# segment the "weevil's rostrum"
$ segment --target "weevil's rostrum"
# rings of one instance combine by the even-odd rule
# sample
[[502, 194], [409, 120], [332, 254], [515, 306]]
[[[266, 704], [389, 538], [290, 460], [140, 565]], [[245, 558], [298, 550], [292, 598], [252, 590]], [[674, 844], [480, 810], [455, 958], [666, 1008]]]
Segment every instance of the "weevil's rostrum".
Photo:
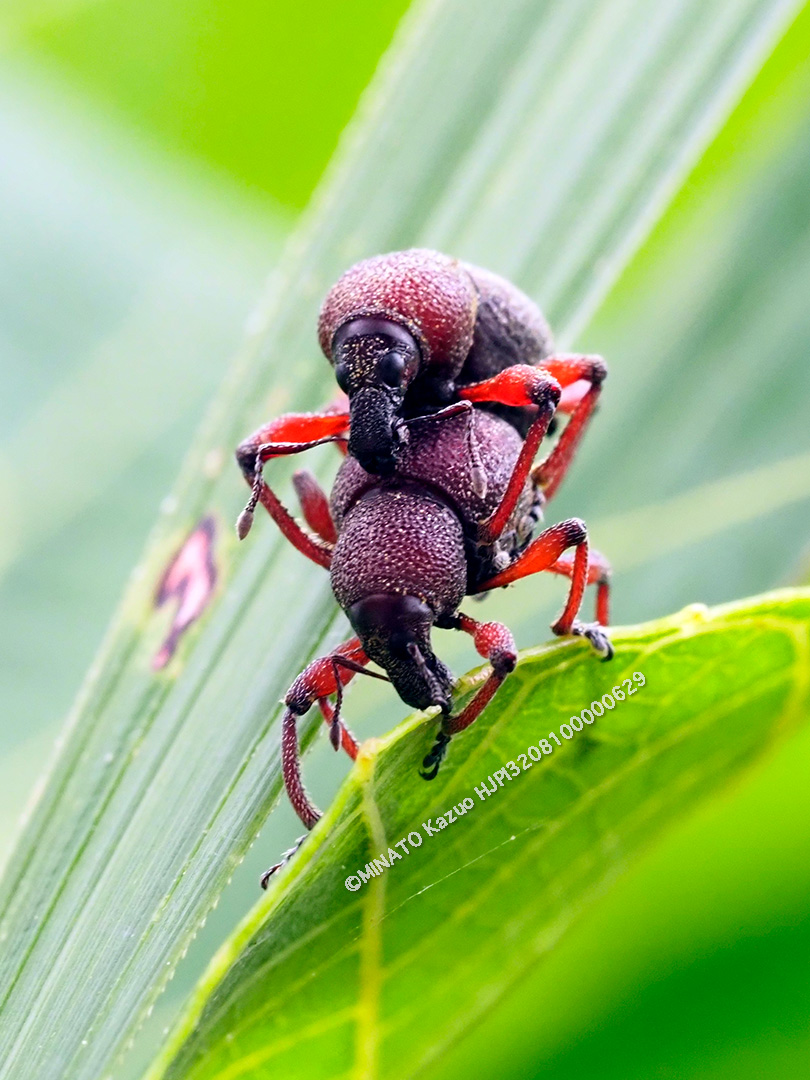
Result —
[[[562, 481], [599, 397], [607, 369], [599, 356], [554, 353], [549, 328], [534, 302], [504, 278], [433, 251], [417, 249], [374, 257], [349, 268], [323, 302], [318, 328], [321, 347], [333, 365], [342, 396], [320, 413], [284, 415], [259, 429], [239, 446], [235, 455], [253, 493], [236, 526], [241, 539], [248, 533], [260, 501], [297, 549], [331, 572], [332, 588], [356, 635], [329, 655], [310, 664], [289, 689], [281, 728], [284, 783], [294, 808], [308, 829], [320, 818], [301, 780], [296, 719], [317, 703], [330, 729], [331, 742], [355, 757], [358, 746], [341, 718], [342, 687], [371, 661], [380, 666], [404, 702], [415, 708], [440, 707], [441, 718], [435, 746], [423, 762], [423, 778], [435, 778], [451, 738], [478, 717], [517, 662], [511, 631], [500, 623], [476, 621], [458, 610], [465, 596], [481, 593], [543, 570], [570, 578], [568, 598], [552, 632], [586, 637], [603, 660], [613, 655], [607, 632], [609, 564], [589, 546], [585, 524], [574, 517], [533, 535], [543, 509]], [[263, 469], [268, 460], [334, 440], [348, 447], [329, 498], [309, 472], [299, 472], [294, 481], [307, 527], [299, 526], [265, 481]], [[433, 627], [467, 632], [493, 670], [469, 704], [455, 716], [451, 713], [452, 674], [432, 650]], [[596, 584], [596, 622], [584, 623], [577, 617], [586, 585]], [[555, 444], [538, 464], [534, 461], [555, 417], [569, 418]]]

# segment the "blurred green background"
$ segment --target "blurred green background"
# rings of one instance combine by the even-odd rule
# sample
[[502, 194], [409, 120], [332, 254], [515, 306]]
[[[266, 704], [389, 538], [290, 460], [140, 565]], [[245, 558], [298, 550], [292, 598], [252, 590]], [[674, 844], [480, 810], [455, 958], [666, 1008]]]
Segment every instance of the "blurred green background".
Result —
[[[52, 0], [0, 12], [0, 145], [0, 420], [0, 681], [0, 860], [9, 848], [15, 824], [205, 406], [219, 382], [286, 234], [304, 207], [406, 6], [405, 2], [318, 4], [294, 11], [273, 3]], [[805, 572], [810, 528], [810, 416], [794, 405], [810, 396], [810, 67], [805, 14], [764, 70], [578, 344], [609, 356], [609, 394], [554, 516], [587, 510], [601, 548], [624, 552], [616, 589], [616, 618], [635, 622], [696, 600], [722, 601], [797, 579]], [[796, 1077], [808, 1074], [810, 923], [810, 739], [795, 739], [751, 782], [684, 825], [621, 880], [590, 921], [572, 933], [538, 974], [498, 1008], [487, 1035], [460, 1045], [453, 1067], [475, 1075], [649, 1077]], [[245, 865], [156, 1011], [154, 1030], [165, 1023], [215, 945], [253, 898], [252, 882], [278, 839], [296, 828], [285, 806]], [[554, 585], [539, 594], [494, 598], [490, 617], [509, 614], [523, 646], [535, 643], [538, 606], [557, 603]], [[322, 740], [306, 764], [316, 792], [332, 790], [338, 779]], [[600, 461], [611, 457], [610, 495], [600, 496]], [[697, 487], [703, 501], [680, 506], [676, 497]], [[365, 716], [383, 696], [364, 687]], [[628, 432], [624, 410], [644, 418]], [[622, 471], [633, 478], [617, 503]]]
[[16, 818], [104, 631], [119, 594], [209, 399], [219, 383], [291, 224], [305, 205], [406, 5], [403, 0], [292, 9], [279, 3], [26, 2], [0, 11], [0, 145], [0, 283], [0, 654], [2, 697], [0, 812], [0, 859], [6, 854]]

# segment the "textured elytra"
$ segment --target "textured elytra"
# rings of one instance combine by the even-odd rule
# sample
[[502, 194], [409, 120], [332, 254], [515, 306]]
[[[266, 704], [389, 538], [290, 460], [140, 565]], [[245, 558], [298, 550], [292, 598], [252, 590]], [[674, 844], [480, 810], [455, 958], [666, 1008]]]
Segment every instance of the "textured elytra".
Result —
[[336, 599], [344, 610], [367, 596], [386, 593], [414, 596], [426, 603], [435, 615], [455, 612], [466, 591], [467, 573], [462, 528], [458, 517], [449, 507], [419, 488], [398, 480], [391, 482], [383, 481], [366, 490], [353, 504], [343, 520], [331, 565], [332, 584]]
[[[345, 272], [329, 292], [321, 309], [318, 328], [320, 346], [330, 360], [334, 335], [342, 325], [360, 317], [386, 318], [408, 330], [418, 343], [422, 354], [421, 375], [408, 390], [403, 407], [403, 415], [416, 416], [456, 399], [455, 389], [486, 379], [515, 364], [537, 364], [552, 353], [553, 343], [550, 327], [534, 301], [507, 279], [487, 270], [425, 248], [383, 254], [357, 263]], [[494, 405], [492, 409], [508, 419], [524, 435], [533, 417], [533, 410]]]
[[478, 297], [473, 343], [458, 380], [460, 386], [483, 380], [514, 364], [536, 364], [552, 353], [553, 343], [550, 327], [535, 302], [511, 282], [491, 271], [466, 263], [461, 263], [474, 283]]
[[425, 249], [412, 249], [373, 257], [356, 264], [344, 273], [328, 294], [321, 309], [318, 328], [319, 341], [324, 354], [330, 359], [332, 340], [337, 329], [346, 322], [358, 317], [383, 317], [398, 323], [410, 331], [419, 343], [424, 365], [442, 369], [449, 378], [458, 373], [472, 345], [477, 303], [477, 294], [470, 276], [456, 259]]

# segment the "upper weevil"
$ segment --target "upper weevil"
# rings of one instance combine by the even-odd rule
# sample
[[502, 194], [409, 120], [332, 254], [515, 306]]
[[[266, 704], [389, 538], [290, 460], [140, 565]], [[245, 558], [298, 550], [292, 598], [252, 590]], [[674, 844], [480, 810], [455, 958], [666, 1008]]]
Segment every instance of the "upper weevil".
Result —
[[[329, 655], [310, 664], [289, 689], [281, 728], [284, 783], [294, 808], [308, 829], [320, 818], [301, 781], [296, 722], [316, 701], [330, 727], [331, 742], [355, 757], [358, 745], [340, 718], [342, 688], [372, 660], [382, 668], [404, 702], [417, 709], [438, 706], [443, 714], [435, 746], [423, 761], [425, 779], [435, 777], [451, 736], [473, 723], [517, 662], [513, 634], [502, 623], [481, 623], [458, 611], [463, 597], [496, 588], [541, 570], [570, 577], [568, 601], [552, 629], [555, 634], [585, 636], [604, 660], [613, 656], [607, 632], [609, 564], [589, 547], [584, 522], [569, 518], [531, 538], [543, 507], [559, 487], [599, 397], [607, 368], [599, 356], [553, 353], [549, 328], [535, 304], [505, 278], [432, 251], [416, 249], [370, 258], [351, 267], [327, 294], [319, 318], [319, 340], [346, 398], [318, 413], [284, 415], [259, 429], [239, 446], [235, 456], [253, 492], [236, 528], [243, 539], [260, 500], [294, 547], [331, 572], [333, 592], [357, 634]], [[263, 466], [270, 459], [331, 441], [346, 443], [348, 448], [329, 499], [309, 471], [293, 477], [308, 530], [297, 523], [263, 480]], [[451, 715], [452, 673], [432, 651], [432, 627], [466, 631], [493, 668], [487, 680], [460, 714]], [[538, 465], [533, 461], [556, 413], [570, 417], [554, 447]], [[577, 619], [586, 584], [597, 584], [596, 623], [586, 624]]]

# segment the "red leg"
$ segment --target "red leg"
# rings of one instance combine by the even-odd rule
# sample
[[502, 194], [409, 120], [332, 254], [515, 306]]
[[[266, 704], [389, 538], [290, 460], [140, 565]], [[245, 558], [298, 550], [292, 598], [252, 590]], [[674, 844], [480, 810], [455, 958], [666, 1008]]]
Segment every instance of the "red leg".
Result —
[[349, 414], [347, 409], [331, 404], [321, 411], [312, 413], [288, 413], [274, 419], [258, 429], [240, 443], [235, 455], [247, 479], [252, 481], [257, 451], [261, 448], [269, 447], [262, 455], [262, 461], [294, 451], [281, 448], [274, 454], [268, 444], [302, 444], [326, 437], [338, 437], [345, 434], [349, 427]]
[[326, 543], [333, 544], [337, 541], [337, 535], [329, 504], [328, 498], [315, 477], [309, 470], [299, 470], [293, 475], [292, 482], [301, 505], [303, 516], [310, 529]]
[[[565, 475], [601, 393], [601, 385], [608, 373], [602, 357], [572, 354], [549, 357], [539, 365], [557, 380], [564, 389], [559, 410], [571, 413], [571, 418], [556, 445], [546, 459], [532, 470], [532, 477], [542, 490], [547, 500], [552, 498]], [[575, 384], [584, 380], [591, 385], [584, 394], [579, 394]], [[571, 390], [570, 394], [566, 397], [566, 389]]]
[[[359, 672], [381, 679], [386, 677], [363, 670], [369, 661], [358, 638], [353, 638], [338, 647], [331, 655], [314, 660], [293, 683], [285, 699], [286, 709], [282, 722], [282, 769], [286, 789], [292, 805], [307, 829], [311, 829], [320, 817], [320, 812], [310, 801], [302, 783], [296, 723], [298, 717], [304, 715], [314, 703], [318, 702], [330, 727], [330, 739], [336, 750], [342, 745], [352, 758], [356, 756], [357, 742], [339, 718], [343, 687]], [[338, 695], [334, 711], [326, 700], [332, 694]]]
[[481, 623], [459, 612], [455, 626], [473, 637], [474, 644], [478, 653], [490, 662], [492, 670], [484, 685], [480, 688], [466, 707], [456, 716], [449, 717], [444, 720], [433, 748], [423, 761], [425, 772], [421, 772], [423, 778], [430, 780], [435, 778], [451, 737], [462, 731], [473, 723], [491, 700], [509, 673], [514, 670], [517, 660], [517, 650], [511, 631], [503, 624], [495, 622]]
[[449, 735], [455, 734], [463, 730], [475, 721], [507, 676], [514, 670], [517, 660], [517, 650], [512, 633], [506, 625], [496, 622], [479, 622], [459, 612], [459, 629], [473, 637], [474, 646], [479, 654], [491, 663], [492, 671], [486, 682], [460, 714], [447, 720], [446, 724]]
[[460, 390], [460, 397], [473, 402], [494, 402], [515, 406], [538, 405], [538, 413], [529, 430], [500, 504], [491, 516], [479, 526], [479, 543], [492, 544], [502, 533], [515, 509], [540, 444], [547, 431], [561, 393], [560, 383], [544, 369], [525, 365], [515, 365], [482, 382]]
[[[285, 785], [293, 807], [308, 829], [319, 819], [320, 813], [307, 796], [301, 776], [296, 721], [316, 701], [330, 730], [330, 739], [337, 750], [340, 745], [355, 761], [358, 749], [357, 741], [339, 717], [343, 688], [368, 661], [356, 637], [340, 645], [334, 654], [315, 661], [295, 680], [285, 700], [287, 707], [282, 722], [282, 767]], [[266, 889], [271, 877], [291, 859], [305, 838], [305, 834], [272, 866], [260, 877], [261, 888]], [[338, 699], [334, 709], [325, 695], [336, 692]]]
[[[609, 625], [610, 564], [603, 554], [590, 548], [586, 585], [597, 584], [596, 611], [596, 621], [603, 626]], [[566, 553], [547, 569], [551, 572], [569, 577], [573, 576], [575, 558], [572, 554]]]
[[[553, 633], [561, 636], [570, 634], [587, 637], [596, 651], [606, 660], [612, 658], [613, 652], [608, 636], [600, 624], [582, 624], [577, 617], [590, 572], [587, 533], [584, 523], [578, 519], [568, 519], [544, 531], [505, 569], [476, 587], [475, 592], [481, 592], [502, 586], [534, 573], [550, 569], [571, 576], [571, 586], [563, 612], [552, 626]], [[561, 560], [564, 550], [575, 547], [573, 559], [568, 558]], [[603, 615], [607, 615], [607, 592], [603, 591]]]
[[251, 528], [256, 504], [261, 501], [288, 540], [300, 551], [315, 562], [326, 568], [330, 566], [332, 545], [319, 537], [313, 536], [300, 527], [263, 479], [262, 470], [264, 463], [272, 458], [300, 452], [311, 447], [336, 440], [347, 431], [349, 420], [348, 412], [337, 412], [308, 414], [287, 414], [260, 428], [240, 444], [236, 452], [237, 460], [252, 489], [251, 498], [237, 521], [237, 535], [243, 540]]

